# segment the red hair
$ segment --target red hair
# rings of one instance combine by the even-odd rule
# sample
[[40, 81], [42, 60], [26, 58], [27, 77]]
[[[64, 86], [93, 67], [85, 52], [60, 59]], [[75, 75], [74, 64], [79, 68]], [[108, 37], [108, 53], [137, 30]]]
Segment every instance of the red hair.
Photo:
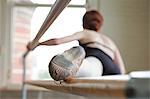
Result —
[[103, 17], [99, 12], [95, 10], [90, 10], [92, 11], [87, 11], [83, 17], [83, 28], [86, 29], [97, 31], [99, 30], [103, 22]]

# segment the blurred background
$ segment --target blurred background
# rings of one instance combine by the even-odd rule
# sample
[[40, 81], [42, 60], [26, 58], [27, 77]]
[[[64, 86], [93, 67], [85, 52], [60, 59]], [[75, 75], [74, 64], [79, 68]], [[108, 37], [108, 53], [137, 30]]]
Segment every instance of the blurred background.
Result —
[[[125, 64], [126, 68], [127, 74], [133, 71], [141, 71], [150, 70], [150, 51], [149, 53], [150, 45], [150, 1], [148, 0], [71, 0], [70, 4], [63, 11], [46, 32], [40, 40], [41, 41], [46, 40], [51, 38], [67, 36], [76, 32], [82, 30], [82, 18], [86, 10], [95, 9], [100, 11], [104, 18], [104, 25], [101, 32], [107, 35], [112, 38], [119, 48]], [[26, 50], [26, 44], [34, 38], [47, 15], [55, 1], [56, 0], [0, 0], [0, 99], [21, 99], [21, 93], [22, 77], [23, 71], [22, 56]], [[41, 46], [37, 48], [28, 55], [26, 59], [26, 76], [28, 80], [38, 80], [51, 79], [48, 72], [48, 65], [52, 57], [57, 54], [61, 53], [65, 50], [70, 48], [78, 44], [77, 40], [72, 42], [55, 46]], [[51, 91], [49, 92], [45, 92], [29, 88], [28, 99], [41, 99], [39, 98], [47, 99], [60, 99], [65, 98], [74, 99], [76, 98], [85, 99], [85, 97], [66, 94]]]

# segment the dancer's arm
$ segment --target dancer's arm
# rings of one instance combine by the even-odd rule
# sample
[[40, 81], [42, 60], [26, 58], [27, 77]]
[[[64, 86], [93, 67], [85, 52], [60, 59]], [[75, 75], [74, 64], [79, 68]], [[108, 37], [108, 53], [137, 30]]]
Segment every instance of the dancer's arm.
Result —
[[60, 38], [56, 38], [47, 40], [39, 43], [39, 45], [45, 45], [49, 46], [53, 45], [57, 45], [69, 42], [76, 40], [80, 40], [83, 36], [82, 33], [75, 33], [75, 34], [68, 36]]
[[115, 51], [115, 57], [114, 62], [118, 65], [120, 69], [122, 74], [125, 74], [126, 70], [125, 72], [125, 68], [123, 60], [120, 53], [118, 49]]

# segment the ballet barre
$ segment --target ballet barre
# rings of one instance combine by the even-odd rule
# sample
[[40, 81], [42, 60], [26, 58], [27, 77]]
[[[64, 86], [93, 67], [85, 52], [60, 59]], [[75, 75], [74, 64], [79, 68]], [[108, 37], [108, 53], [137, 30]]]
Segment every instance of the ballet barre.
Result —
[[63, 82], [60, 83], [52, 80], [39, 80], [27, 81], [24, 83], [31, 85], [41, 87], [50, 90], [61, 92], [65, 93], [78, 95], [88, 97], [96, 97], [111, 98], [109, 97], [116, 99], [128, 99], [137, 98], [142, 99], [142, 98], [146, 99], [150, 98], [150, 91], [149, 87], [150, 81], [150, 77], [148, 78], [133, 78], [128, 75], [123, 75], [125, 76], [109, 76], [93, 78], [88, 77], [82, 78], [76, 78], [74, 79], [70, 82], [69, 83]]

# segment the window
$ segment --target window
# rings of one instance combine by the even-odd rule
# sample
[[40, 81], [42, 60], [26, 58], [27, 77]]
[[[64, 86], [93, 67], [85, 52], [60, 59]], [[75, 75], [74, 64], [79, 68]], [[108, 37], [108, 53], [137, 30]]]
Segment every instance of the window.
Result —
[[[26, 50], [26, 44], [34, 38], [47, 15], [50, 10], [52, 5], [55, 1], [56, 0], [16, 0], [14, 1], [15, 3], [13, 9], [13, 13], [12, 38], [12, 45], [11, 70], [10, 75], [9, 82], [16, 84], [21, 84], [22, 80], [23, 67], [22, 64], [22, 56]], [[71, 6], [66, 7], [63, 11], [54, 22], [42, 37], [40, 41], [48, 40], [47, 39], [66, 36], [76, 32], [82, 30], [82, 17], [86, 10], [85, 8], [86, 0], [73, 0], [68, 4]], [[75, 41], [55, 46], [40, 46], [33, 51], [27, 56], [26, 61], [26, 66], [27, 70], [26, 75], [27, 79], [37, 80], [46, 79], [50, 79], [50, 77], [48, 71], [48, 65], [52, 57], [57, 54], [61, 53], [65, 50], [69, 49], [73, 46], [78, 45], [78, 41]]]

